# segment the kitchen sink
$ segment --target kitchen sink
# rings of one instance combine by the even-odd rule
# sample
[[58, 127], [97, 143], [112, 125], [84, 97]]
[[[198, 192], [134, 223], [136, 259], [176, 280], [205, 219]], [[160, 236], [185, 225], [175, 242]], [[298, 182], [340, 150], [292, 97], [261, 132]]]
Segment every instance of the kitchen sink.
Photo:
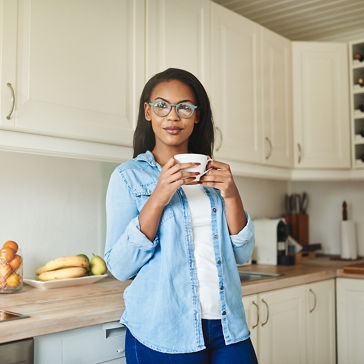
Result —
[[283, 275], [285, 274], [275, 273], [260, 272], [246, 271], [239, 271], [240, 280], [243, 282], [248, 282], [257, 280], [261, 280], [265, 279], [278, 277]]

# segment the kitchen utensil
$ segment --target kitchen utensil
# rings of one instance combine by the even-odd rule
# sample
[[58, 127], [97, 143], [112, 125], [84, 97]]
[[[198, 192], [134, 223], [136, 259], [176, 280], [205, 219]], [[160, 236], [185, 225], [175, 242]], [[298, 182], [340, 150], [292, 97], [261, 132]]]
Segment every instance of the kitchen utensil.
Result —
[[341, 258], [344, 259], [357, 259], [357, 244], [356, 239], [355, 222], [351, 220], [341, 221]]
[[304, 214], [306, 214], [307, 209], [308, 205], [308, 196], [306, 192], [303, 192], [301, 196], [299, 194], [298, 200], [299, 198], [299, 213]]

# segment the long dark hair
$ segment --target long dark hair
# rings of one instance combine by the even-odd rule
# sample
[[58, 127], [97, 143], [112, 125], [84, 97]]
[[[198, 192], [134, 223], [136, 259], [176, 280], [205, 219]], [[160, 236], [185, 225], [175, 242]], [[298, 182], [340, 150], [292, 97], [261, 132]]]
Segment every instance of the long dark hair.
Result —
[[203, 86], [197, 78], [191, 73], [182, 69], [170, 68], [153, 76], [145, 85], [142, 93], [140, 99], [138, 119], [133, 139], [134, 157], [149, 150], [152, 151], [155, 145], [155, 136], [150, 121], [145, 120], [144, 105], [145, 102], [150, 102], [150, 97], [155, 86], [162, 82], [172, 80], [177, 80], [189, 86], [193, 91], [197, 101], [199, 116], [199, 122], [195, 125], [192, 133], [189, 139], [188, 146], [188, 152], [193, 153], [204, 154], [212, 157], [214, 141], [214, 130], [213, 121], [209, 98]]

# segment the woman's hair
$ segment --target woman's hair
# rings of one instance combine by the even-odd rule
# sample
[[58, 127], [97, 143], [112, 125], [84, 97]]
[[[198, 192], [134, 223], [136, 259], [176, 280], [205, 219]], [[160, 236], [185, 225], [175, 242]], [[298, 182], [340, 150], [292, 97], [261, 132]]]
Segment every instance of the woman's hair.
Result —
[[188, 152], [208, 155], [212, 157], [214, 141], [214, 131], [212, 115], [209, 99], [204, 88], [198, 79], [191, 73], [182, 69], [170, 68], [153, 76], [145, 85], [140, 98], [139, 111], [136, 129], [134, 133], [133, 144], [134, 152], [133, 157], [148, 150], [152, 151], [155, 145], [155, 137], [151, 122], [145, 119], [144, 103], [149, 101], [153, 90], [159, 83], [172, 80], [177, 80], [189, 86], [192, 90], [195, 96], [198, 108], [196, 110], [199, 114], [198, 123], [194, 125], [193, 132], [189, 138], [188, 147]]

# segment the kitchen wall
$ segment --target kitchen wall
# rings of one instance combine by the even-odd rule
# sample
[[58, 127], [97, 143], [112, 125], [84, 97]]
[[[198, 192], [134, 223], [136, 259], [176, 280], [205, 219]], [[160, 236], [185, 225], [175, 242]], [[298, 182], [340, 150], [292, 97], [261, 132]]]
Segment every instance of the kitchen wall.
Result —
[[[15, 240], [20, 244], [24, 258], [24, 277], [32, 277], [36, 268], [48, 260], [58, 256], [82, 253], [89, 254], [103, 254], [105, 230], [105, 215], [104, 202], [109, 177], [116, 164], [6, 152], [0, 152], [0, 168], [1, 172], [0, 187], [0, 243], [9, 240]], [[275, 217], [283, 211], [283, 196], [287, 188], [287, 182], [261, 180], [250, 178], [236, 177], [236, 182], [243, 199], [245, 207], [253, 217], [260, 216]]]
[[356, 221], [358, 250], [360, 256], [364, 256], [364, 186], [363, 181], [356, 182], [352, 181], [346, 182], [290, 182], [287, 189], [290, 193], [294, 192], [301, 193], [304, 191], [308, 193], [309, 197], [309, 205], [308, 209], [310, 229], [310, 234], [309, 238], [311, 243], [318, 242], [322, 242], [324, 252], [328, 254], [340, 254], [340, 222], [342, 218], [342, 203], [345, 199], [348, 204], [348, 218]]

